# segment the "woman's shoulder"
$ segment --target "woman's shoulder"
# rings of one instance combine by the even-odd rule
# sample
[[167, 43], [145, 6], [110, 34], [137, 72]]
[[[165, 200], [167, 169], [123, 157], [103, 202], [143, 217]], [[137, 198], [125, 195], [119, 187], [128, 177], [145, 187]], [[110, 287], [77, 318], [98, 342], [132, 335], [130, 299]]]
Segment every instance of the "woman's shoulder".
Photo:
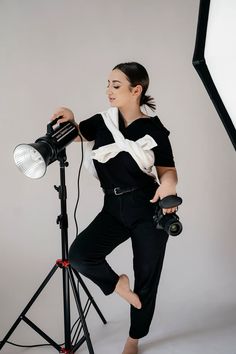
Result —
[[97, 113], [84, 119], [83, 121], [92, 120], [97, 121], [101, 121], [102, 119], [102, 115], [99, 113]]
[[101, 114], [98, 113], [88, 118], [81, 121], [80, 120], [79, 126], [81, 133], [88, 141], [94, 140], [98, 131], [99, 130], [100, 130], [102, 125], [104, 124]]
[[149, 124], [151, 129], [153, 129], [157, 132], [162, 133], [166, 133], [164, 134], [169, 135], [170, 133], [170, 132], [164, 125], [157, 115], [153, 116], [152, 115], [149, 119]]
[[97, 113], [93, 115], [80, 121], [80, 125], [92, 125], [94, 127], [100, 127], [103, 123], [103, 119], [101, 114], [99, 113]]

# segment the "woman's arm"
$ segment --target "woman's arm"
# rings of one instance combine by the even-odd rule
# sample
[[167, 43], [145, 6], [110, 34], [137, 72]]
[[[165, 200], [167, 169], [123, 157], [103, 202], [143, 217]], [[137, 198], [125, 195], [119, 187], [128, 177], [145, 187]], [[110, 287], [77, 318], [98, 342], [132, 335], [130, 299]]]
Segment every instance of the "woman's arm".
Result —
[[[163, 199], [165, 197], [169, 195], [175, 195], [176, 193], [176, 186], [178, 181], [177, 172], [175, 167], [170, 167], [156, 166], [156, 169], [160, 185], [157, 189], [155, 194], [151, 201], [153, 203], [157, 202], [159, 199]], [[171, 208], [167, 209], [163, 209], [163, 213], [171, 213], [176, 211], [176, 208]]]
[[[76, 125], [79, 133], [82, 137], [85, 142], [86, 140], [82, 135], [80, 132], [79, 128], [79, 124], [77, 123], [76, 123], [73, 112], [69, 109], [65, 107], [61, 107], [52, 115], [51, 120], [53, 120], [60, 116], [62, 117], [56, 122], [59, 124], [65, 122], [70, 121]], [[79, 135], [73, 140], [76, 142], [81, 142], [81, 139]]]

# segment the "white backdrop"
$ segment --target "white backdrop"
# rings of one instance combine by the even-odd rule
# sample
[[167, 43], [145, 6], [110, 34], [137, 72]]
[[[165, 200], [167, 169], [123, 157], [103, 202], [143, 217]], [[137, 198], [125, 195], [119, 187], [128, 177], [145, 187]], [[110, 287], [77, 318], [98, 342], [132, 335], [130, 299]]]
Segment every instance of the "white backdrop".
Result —
[[[178, 211], [184, 226], [184, 232], [177, 239], [170, 236], [158, 296], [158, 309], [155, 314], [149, 338], [154, 340], [149, 353], [156, 353], [155, 344], [156, 337], [164, 342], [182, 336], [185, 340], [192, 335], [202, 333], [209, 337], [215, 330], [222, 334], [219, 340], [203, 348], [206, 354], [218, 344], [218, 353], [235, 354], [235, 338], [228, 334], [235, 324], [236, 300], [235, 271], [236, 264], [235, 211], [236, 191], [235, 187], [236, 175], [235, 152], [226, 132], [200, 80], [191, 63], [195, 40], [199, 0], [193, 0], [139, 0], [100, 1], [64, 0], [0, 0], [0, 45], [1, 187], [1, 221], [0, 254], [1, 259], [0, 340], [2, 338], [57, 259], [61, 256], [60, 231], [55, 221], [60, 209], [59, 199], [52, 185], [59, 183], [59, 170], [57, 162], [51, 165], [43, 179], [34, 181], [25, 177], [18, 171], [13, 162], [13, 148], [20, 143], [29, 143], [46, 133], [46, 125], [55, 109], [62, 105], [70, 107], [79, 121], [109, 107], [105, 93], [108, 76], [113, 66], [120, 62], [133, 60], [141, 63], [147, 68], [151, 80], [149, 93], [156, 98], [157, 113], [164, 124], [171, 132], [170, 138], [172, 143], [179, 179], [178, 194], [183, 197], [184, 203]], [[30, 312], [31, 318], [57, 338], [62, 338], [63, 330], [61, 323], [61, 279], [60, 270]], [[81, 180], [81, 198], [77, 217], [82, 231], [101, 208], [103, 195], [96, 180], [83, 170]], [[111, 325], [125, 322], [121, 329], [125, 336], [128, 329], [129, 306], [115, 295], [106, 297], [89, 281], [85, 281]], [[73, 212], [77, 194], [76, 180], [81, 154], [79, 144], [72, 143], [66, 151], [70, 165], [66, 172], [68, 192], [69, 234], [70, 244], [75, 236]], [[132, 280], [132, 257], [129, 241], [115, 250], [108, 258], [118, 273], [128, 272]], [[11, 339], [23, 343], [39, 343], [43, 340], [23, 324], [18, 327]], [[99, 337], [103, 337], [106, 332], [94, 311], [90, 311], [88, 320], [92, 335], [100, 327]], [[183, 352], [180, 342], [176, 342], [171, 353], [178, 353], [177, 348]], [[99, 345], [99, 339], [95, 336], [95, 347]], [[107, 339], [108, 349], [113, 344]]]

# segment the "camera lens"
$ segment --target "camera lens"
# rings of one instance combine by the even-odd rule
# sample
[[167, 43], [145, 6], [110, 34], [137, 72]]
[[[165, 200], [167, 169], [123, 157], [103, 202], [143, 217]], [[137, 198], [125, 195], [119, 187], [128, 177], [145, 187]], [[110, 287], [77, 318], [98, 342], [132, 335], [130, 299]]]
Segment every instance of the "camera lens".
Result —
[[181, 223], [177, 221], [177, 222], [172, 223], [169, 228], [169, 232], [168, 232], [171, 236], [175, 236], [179, 235], [182, 231], [182, 225]]

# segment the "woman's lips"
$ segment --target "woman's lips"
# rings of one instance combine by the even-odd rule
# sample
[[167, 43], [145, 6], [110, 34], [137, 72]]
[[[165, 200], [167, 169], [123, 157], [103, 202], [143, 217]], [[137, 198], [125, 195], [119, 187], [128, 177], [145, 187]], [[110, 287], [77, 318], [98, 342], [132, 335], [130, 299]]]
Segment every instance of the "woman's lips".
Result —
[[116, 99], [114, 98], [109, 98], [110, 101], [114, 101]]

